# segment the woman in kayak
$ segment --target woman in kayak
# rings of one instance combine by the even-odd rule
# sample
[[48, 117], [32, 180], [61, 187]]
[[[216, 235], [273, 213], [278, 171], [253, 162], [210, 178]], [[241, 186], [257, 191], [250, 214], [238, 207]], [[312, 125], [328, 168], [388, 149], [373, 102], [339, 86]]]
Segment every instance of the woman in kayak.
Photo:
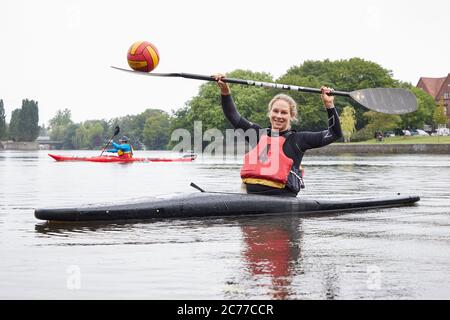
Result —
[[322, 147], [335, 141], [342, 136], [341, 128], [338, 114], [334, 106], [334, 96], [327, 95], [333, 90], [327, 87], [322, 87], [321, 98], [328, 114], [328, 129], [317, 132], [297, 132], [291, 129], [291, 122], [296, 121], [297, 111], [296, 103], [290, 96], [283, 94], [276, 95], [269, 103], [268, 111], [271, 127], [264, 129], [259, 125], [251, 122], [241, 116], [235, 106], [228, 84], [220, 80], [224, 77], [221, 73], [214, 75], [220, 89], [222, 109], [227, 119], [235, 129], [244, 129], [242, 130], [255, 129], [257, 146], [244, 156], [244, 163], [241, 169], [241, 178], [245, 185], [247, 193], [271, 195], [291, 196], [295, 198], [303, 184], [300, 169], [301, 162], [305, 152], [309, 149]]
[[131, 145], [130, 146], [128, 137], [124, 136], [119, 139], [119, 144], [112, 141], [113, 149], [106, 150], [106, 152], [108, 152], [117, 153], [120, 158], [132, 158], [133, 156], [133, 149]]

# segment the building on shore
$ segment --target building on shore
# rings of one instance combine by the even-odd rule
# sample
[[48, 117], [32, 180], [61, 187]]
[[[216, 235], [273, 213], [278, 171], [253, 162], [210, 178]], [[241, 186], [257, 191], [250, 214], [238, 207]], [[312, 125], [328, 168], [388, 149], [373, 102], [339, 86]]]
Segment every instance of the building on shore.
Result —
[[417, 87], [422, 89], [429, 94], [434, 98], [437, 104], [439, 104], [440, 100], [443, 99], [444, 103], [445, 112], [447, 116], [448, 121], [447, 123], [450, 128], [450, 109], [449, 105], [450, 101], [450, 72], [446, 77], [438, 78], [421, 77], [418, 82]]
[[14, 150], [27, 151], [31, 151], [38, 150], [39, 148], [38, 144], [36, 141], [32, 142], [17, 142], [9, 140], [7, 141], [0, 141], [0, 150]]
[[54, 141], [47, 137], [43, 136], [39, 136], [35, 141], [29, 142], [18, 142], [10, 140], [6, 141], [0, 141], [0, 150], [20, 150], [24, 151], [41, 150], [48, 150], [61, 149], [62, 145], [62, 141]]

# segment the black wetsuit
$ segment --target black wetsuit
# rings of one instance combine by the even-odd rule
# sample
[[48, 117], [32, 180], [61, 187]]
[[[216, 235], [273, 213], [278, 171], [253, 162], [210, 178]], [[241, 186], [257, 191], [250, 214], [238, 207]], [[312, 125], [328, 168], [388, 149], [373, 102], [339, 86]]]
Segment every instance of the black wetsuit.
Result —
[[[341, 128], [338, 114], [335, 108], [326, 109], [328, 114], [328, 129], [318, 132], [297, 132], [293, 130], [286, 131], [278, 133], [286, 138], [283, 148], [285, 155], [293, 160], [293, 170], [298, 174], [300, 165], [304, 154], [308, 149], [318, 148], [329, 144], [335, 141], [342, 136]], [[223, 111], [225, 116], [235, 129], [241, 129], [245, 131], [249, 129], [255, 129], [257, 137], [257, 142], [259, 142], [262, 127], [249, 121], [241, 116], [237, 110], [231, 95], [222, 95], [221, 99]], [[300, 189], [300, 184], [297, 178], [291, 173], [288, 177], [288, 181], [284, 189], [279, 189], [262, 185], [254, 184], [247, 184], [247, 192], [252, 193], [289, 196], [296, 196]], [[270, 128], [266, 132], [270, 136]]]

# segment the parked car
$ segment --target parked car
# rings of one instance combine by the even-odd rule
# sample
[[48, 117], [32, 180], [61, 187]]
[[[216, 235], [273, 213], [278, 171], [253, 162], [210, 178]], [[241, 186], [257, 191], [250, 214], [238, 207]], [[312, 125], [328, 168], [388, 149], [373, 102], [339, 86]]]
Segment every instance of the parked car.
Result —
[[402, 130], [403, 134], [406, 136], [411, 136], [412, 135], [410, 131], [408, 130]]
[[449, 136], [450, 134], [450, 129], [448, 128], [438, 128], [436, 131], [436, 135], [441, 136]]
[[422, 136], [429, 136], [429, 135], [426, 131], [419, 129], [416, 130], [417, 134], [417, 135]]
[[394, 137], [395, 135], [396, 134], [392, 131], [387, 131], [385, 132], [384, 133], [384, 137]]

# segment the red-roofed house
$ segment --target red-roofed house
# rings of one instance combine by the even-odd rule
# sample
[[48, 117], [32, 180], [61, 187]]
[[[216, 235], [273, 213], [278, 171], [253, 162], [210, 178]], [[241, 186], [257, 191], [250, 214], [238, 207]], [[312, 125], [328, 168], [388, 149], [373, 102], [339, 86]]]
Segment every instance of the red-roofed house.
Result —
[[450, 127], [450, 109], [449, 105], [450, 101], [450, 72], [447, 77], [439, 78], [435, 78], [421, 77], [416, 87], [421, 88], [426, 92], [432, 96], [433, 96], [437, 104], [443, 98], [444, 102], [444, 106], [446, 110], [446, 114], [448, 119], [448, 124]]

